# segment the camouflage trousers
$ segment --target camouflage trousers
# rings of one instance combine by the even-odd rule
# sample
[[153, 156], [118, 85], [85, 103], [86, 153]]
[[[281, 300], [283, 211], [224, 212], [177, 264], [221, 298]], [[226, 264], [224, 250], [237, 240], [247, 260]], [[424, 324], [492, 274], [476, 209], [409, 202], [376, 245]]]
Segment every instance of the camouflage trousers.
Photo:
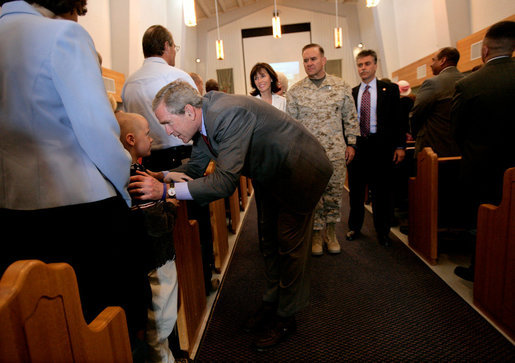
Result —
[[334, 169], [333, 173], [326, 188], [314, 211], [314, 230], [321, 230], [325, 228], [327, 224], [340, 222], [341, 218], [340, 209], [341, 209], [344, 184], [346, 173], [346, 168], [345, 159], [339, 160], [331, 160]]

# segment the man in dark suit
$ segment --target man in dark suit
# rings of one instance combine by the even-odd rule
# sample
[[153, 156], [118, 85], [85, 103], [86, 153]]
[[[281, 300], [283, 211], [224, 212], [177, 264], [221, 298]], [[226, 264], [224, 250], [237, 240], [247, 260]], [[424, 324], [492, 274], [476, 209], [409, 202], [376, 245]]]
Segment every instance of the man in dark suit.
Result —
[[[252, 178], [257, 203], [260, 246], [265, 262], [267, 284], [262, 306], [246, 325], [249, 330], [257, 330], [262, 333], [255, 342], [255, 347], [260, 350], [272, 347], [289, 336], [296, 328], [294, 314], [307, 305], [309, 296], [309, 273], [308, 264], [311, 251], [311, 236], [314, 208], [319, 200], [332, 174], [332, 166], [323, 148], [313, 135], [298, 122], [274, 107], [252, 97], [231, 95], [220, 92], [211, 92], [202, 97], [188, 83], [177, 81], [166, 86], [157, 94], [153, 104], [154, 113], [169, 133], [187, 142], [193, 138], [194, 144], [190, 163], [173, 170], [164, 180], [174, 180], [176, 197], [181, 200], [193, 199], [202, 204], [230, 196], [238, 186], [240, 174]], [[129, 189], [142, 193], [141, 199], [159, 198], [163, 192], [163, 185], [144, 175], [132, 177]], [[215, 173], [204, 176], [204, 172], [211, 158], [216, 161]]]
[[[462, 167], [461, 171], [464, 209], [471, 229], [475, 230], [477, 223], [477, 211], [480, 204], [487, 203], [498, 205], [502, 197], [503, 176], [506, 169], [515, 166], [515, 144], [512, 139], [515, 132], [514, 114], [515, 86], [515, 62], [511, 55], [515, 49], [515, 21], [504, 21], [493, 25], [487, 32], [482, 42], [482, 58], [484, 65], [478, 70], [456, 83], [456, 90], [452, 103], [451, 118], [455, 137], [462, 154]], [[474, 270], [474, 257], [470, 268], [458, 266], [454, 272], [464, 279], [473, 280]]]
[[450, 115], [451, 101], [454, 91], [456, 82], [464, 77], [462, 73], [456, 68], [460, 55], [457, 48], [447, 47], [440, 50], [432, 60], [431, 68], [435, 77], [425, 80], [422, 84], [417, 94], [415, 102], [411, 112], [410, 122], [412, 135], [416, 138], [415, 151], [415, 155], [426, 147], [430, 147], [440, 157], [460, 155], [460, 152], [451, 131]]
[[374, 225], [380, 245], [388, 246], [390, 242], [388, 235], [390, 230], [393, 207], [391, 181], [393, 163], [399, 163], [404, 159], [405, 153], [404, 149], [405, 139], [401, 129], [400, 96], [397, 85], [380, 81], [376, 79], [375, 75], [377, 67], [377, 53], [372, 50], [363, 50], [356, 56], [358, 71], [363, 83], [353, 88], [352, 92], [357, 108], [361, 132], [361, 136], [357, 138], [355, 158], [348, 166], [350, 197], [349, 231], [346, 236], [347, 240], [353, 240], [359, 236], [364, 218], [364, 206], [365, 192], [367, 184], [373, 191], [373, 197], [372, 201]]

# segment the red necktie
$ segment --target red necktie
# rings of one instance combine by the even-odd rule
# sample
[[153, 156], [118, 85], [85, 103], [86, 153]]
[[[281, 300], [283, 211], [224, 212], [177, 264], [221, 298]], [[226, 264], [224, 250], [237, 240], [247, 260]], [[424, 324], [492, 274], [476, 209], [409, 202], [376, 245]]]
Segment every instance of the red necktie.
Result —
[[210, 143], [208, 137], [202, 134], [201, 135], [204, 141], [208, 147], [211, 153], [216, 157], [217, 157], [217, 155], [214, 151]]
[[369, 135], [370, 131], [370, 92], [367, 90], [371, 87], [367, 84], [362, 95], [361, 101], [360, 114], [360, 126], [361, 136], [366, 137]]

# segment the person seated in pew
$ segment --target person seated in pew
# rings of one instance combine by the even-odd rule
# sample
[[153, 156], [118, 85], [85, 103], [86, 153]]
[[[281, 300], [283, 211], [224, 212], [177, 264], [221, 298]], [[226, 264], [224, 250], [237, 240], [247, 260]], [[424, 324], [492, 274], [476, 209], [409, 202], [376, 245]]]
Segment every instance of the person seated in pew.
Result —
[[[166, 176], [174, 181], [177, 200], [194, 200], [204, 204], [232, 195], [239, 183], [240, 174], [252, 178], [258, 212], [259, 245], [265, 261], [267, 286], [259, 310], [245, 323], [245, 329], [259, 334], [253, 345], [258, 351], [270, 348], [288, 338], [296, 329], [295, 314], [309, 303], [309, 261], [311, 250], [311, 234], [313, 222], [313, 211], [328, 183], [333, 169], [323, 147], [307, 129], [285, 113], [266, 103], [249, 96], [231, 95], [220, 92], [209, 92], [203, 97], [192, 87], [184, 82], [176, 81], [162, 88], [155, 97], [153, 104], [154, 112], [169, 134], [173, 134], [186, 142], [194, 140], [191, 160]], [[131, 178], [129, 190], [139, 193], [135, 199], [148, 200], [159, 198], [162, 192], [162, 183], [147, 174], [141, 172]], [[213, 173], [203, 176], [211, 159], [216, 160], [217, 166]]]
[[415, 157], [426, 147], [431, 147], [436, 154], [440, 157], [456, 156], [460, 155], [460, 151], [453, 137], [451, 130], [450, 114], [451, 102], [455, 87], [455, 83], [465, 76], [457, 69], [457, 65], [460, 58], [460, 53], [456, 48], [450, 47], [446, 47], [439, 50], [435, 57], [432, 58], [432, 62], [430, 66], [435, 77], [425, 80], [418, 91], [413, 107], [410, 113], [410, 123], [412, 135], [415, 137]]
[[[477, 223], [477, 213], [480, 205], [486, 203], [498, 205], [502, 197], [503, 178], [505, 170], [515, 165], [515, 144], [513, 140], [515, 129], [513, 120], [515, 92], [515, 61], [512, 55], [515, 48], [515, 21], [502, 21], [489, 28], [482, 42], [482, 60], [484, 64], [481, 68], [456, 83], [456, 88], [452, 102], [451, 117], [454, 136], [462, 154], [461, 175], [463, 207], [474, 242]], [[465, 280], [474, 281], [474, 253], [469, 267], [458, 266], [454, 273]]]
[[[135, 229], [136, 237], [144, 246], [143, 258], [152, 293], [152, 302], [148, 312], [148, 319], [145, 339], [149, 347], [145, 361], [150, 362], [173, 362], [174, 358], [169, 346], [168, 339], [174, 328], [177, 317], [178, 288], [173, 237], [173, 230], [175, 225], [177, 200], [172, 195], [166, 194], [167, 186], [163, 184], [163, 193], [160, 199], [143, 201], [135, 198], [130, 213], [132, 225], [145, 227], [141, 229]], [[150, 129], [147, 121], [142, 115], [120, 111], [115, 114], [120, 127], [120, 141], [132, 157], [131, 175], [135, 175], [137, 171], [145, 172], [143, 166], [137, 162], [139, 158], [150, 156], [152, 139], [149, 135]]]

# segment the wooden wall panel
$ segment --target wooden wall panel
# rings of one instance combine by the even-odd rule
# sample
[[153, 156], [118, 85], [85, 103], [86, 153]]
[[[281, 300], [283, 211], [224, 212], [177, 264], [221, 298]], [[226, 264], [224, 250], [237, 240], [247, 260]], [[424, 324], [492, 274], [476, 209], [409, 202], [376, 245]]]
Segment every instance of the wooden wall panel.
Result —
[[[392, 73], [393, 78], [397, 77], [398, 80], [404, 80], [408, 82], [412, 88], [420, 86], [426, 79], [433, 77], [432, 71], [429, 65], [432, 63], [432, 59], [436, 54], [436, 50], [435, 52], [398, 70]], [[426, 76], [422, 78], [417, 78], [417, 71], [418, 67], [422, 66], [425, 65], [426, 69]]]
[[125, 81], [125, 77], [124, 74], [119, 72], [115, 71], [102, 67], [102, 73], [103, 77], [109, 78], [114, 80], [115, 84], [116, 91], [114, 95], [115, 95], [116, 100], [121, 103], [122, 102], [121, 95], [122, 89]]

